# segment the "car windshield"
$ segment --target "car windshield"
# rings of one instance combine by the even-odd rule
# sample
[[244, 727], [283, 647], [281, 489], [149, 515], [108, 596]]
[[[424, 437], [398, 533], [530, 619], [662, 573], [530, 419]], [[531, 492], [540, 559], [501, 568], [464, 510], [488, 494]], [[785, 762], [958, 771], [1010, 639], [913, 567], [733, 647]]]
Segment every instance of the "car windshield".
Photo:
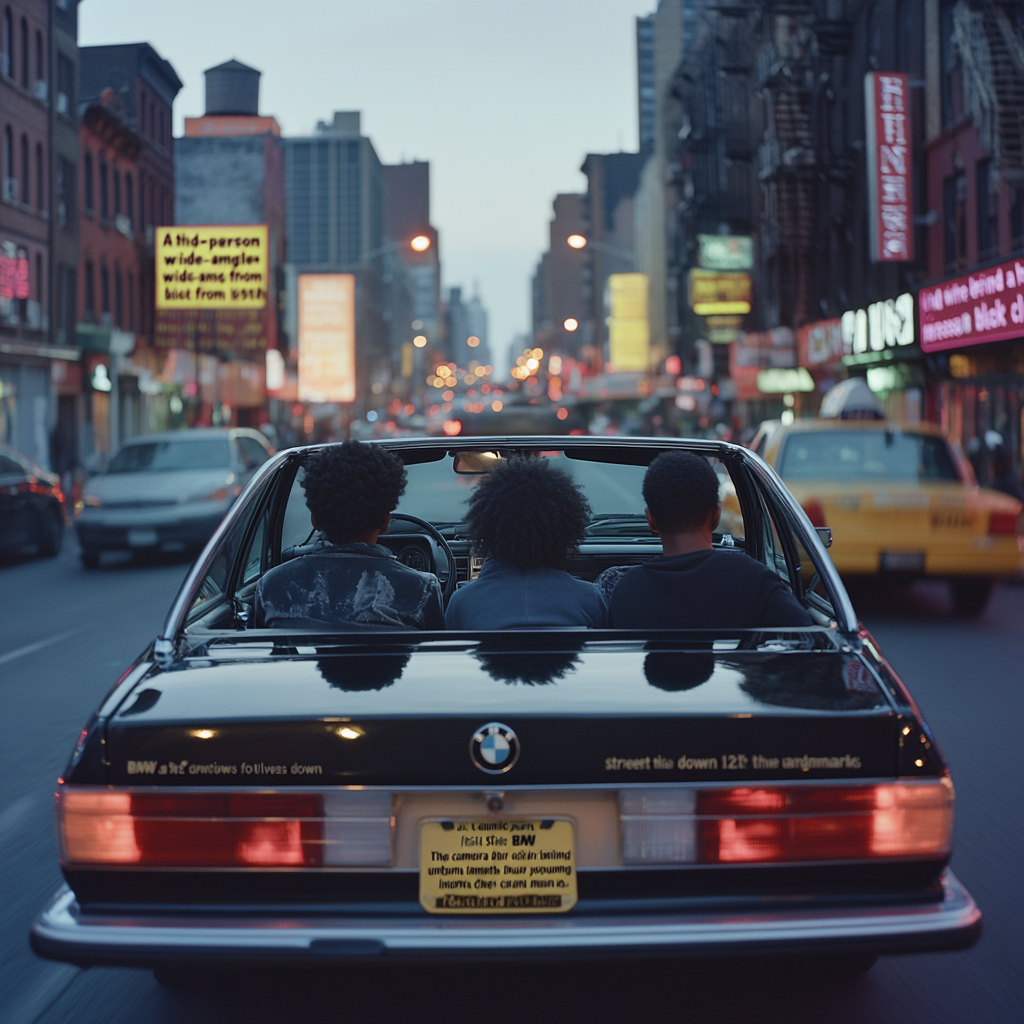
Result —
[[912, 481], [958, 481], [958, 475], [945, 443], [941, 438], [887, 430], [869, 431], [850, 431], [801, 432], [787, 438], [779, 472], [784, 480], [889, 480]]
[[231, 461], [228, 439], [224, 437], [192, 440], [174, 440], [138, 443], [125, 446], [112, 461], [107, 471], [112, 474], [212, 469], [229, 468]]

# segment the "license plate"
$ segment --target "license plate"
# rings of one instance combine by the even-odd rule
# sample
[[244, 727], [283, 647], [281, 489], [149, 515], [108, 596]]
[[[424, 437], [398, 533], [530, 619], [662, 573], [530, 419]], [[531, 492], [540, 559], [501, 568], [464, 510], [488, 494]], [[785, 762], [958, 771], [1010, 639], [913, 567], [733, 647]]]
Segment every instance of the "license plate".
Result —
[[130, 529], [127, 534], [127, 543], [133, 547], [143, 547], [156, 545], [158, 542], [158, 535], [155, 529]]
[[573, 824], [568, 820], [546, 819], [521, 821], [484, 820], [433, 821], [421, 823], [420, 902], [429, 913], [490, 914], [557, 913], [568, 911], [577, 902], [577, 890]]
[[881, 566], [882, 570], [899, 571], [920, 571], [924, 569], [925, 557], [924, 552], [882, 552], [881, 557]]

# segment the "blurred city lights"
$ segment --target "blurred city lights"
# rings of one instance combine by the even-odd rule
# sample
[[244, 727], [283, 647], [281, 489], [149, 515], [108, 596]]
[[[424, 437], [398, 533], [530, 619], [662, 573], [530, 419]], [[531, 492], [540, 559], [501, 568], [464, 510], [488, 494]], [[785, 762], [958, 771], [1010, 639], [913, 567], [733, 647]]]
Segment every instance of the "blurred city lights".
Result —
[[544, 353], [542, 348], [535, 348], [526, 354], [534, 359], [539, 360], [543, 357]]
[[476, 336], [471, 336], [467, 338], [467, 345], [472, 348], [477, 348], [480, 344], [480, 338]]
[[560, 375], [562, 371], [562, 360], [560, 356], [556, 355], [552, 355], [549, 360], [549, 372], [554, 375]]
[[441, 364], [437, 366], [435, 372], [438, 377], [445, 378], [449, 375], [450, 369], [447, 364]]
[[557, 412], [556, 415], [558, 419], [564, 421], [568, 416], [568, 410], [564, 407], [560, 407]]
[[451, 402], [454, 397], [454, 392], [450, 390], [446, 390], [442, 395], [442, 399], [446, 402]]
[[494, 412], [498, 412], [502, 411], [503, 407], [503, 403], [499, 400], [494, 400], [491, 404], [491, 408]]
[[462, 423], [458, 420], [451, 419], [444, 422], [442, 428], [445, 434], [449, 436], [454, 436], [459, 434], [462, 429]]
[[573, 332], [577, 330], [579, 326], [579, 322], [576, 318], [571, 317], [564, 319], [563, 328], [569, 332]]
[[410, 242], [410, 247], [417, 252], [422, 252], [430, 248], [431, 242], [430, 238], [424, 235], [416, 235]]
[[539, 367], [539, 360], [532, 357], [526, 361], [526, 366], [529, 370], [534, 371]]
[[413, 345], [418, 348], [423, 348], [428, 344], [428, 339], [423, 335], [417, 335], [413, 340]]
[[577, 250], [582, 249], [587, 245], [587, 239], [584, 235], [574, 233], [568, 236], [566, 240], [568, 245], [572, 248]]

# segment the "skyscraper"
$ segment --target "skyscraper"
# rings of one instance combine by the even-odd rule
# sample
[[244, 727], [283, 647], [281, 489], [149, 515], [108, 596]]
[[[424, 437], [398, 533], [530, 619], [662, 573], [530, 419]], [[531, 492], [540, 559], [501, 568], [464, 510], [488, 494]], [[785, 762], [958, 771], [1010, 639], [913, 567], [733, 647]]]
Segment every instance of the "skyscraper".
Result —
[[638, 93], [638, 141], [640, 150], [653, 146], [656, 130], [655, 56], [654, 35], [654, 15], [636, 18], [637, 73]]

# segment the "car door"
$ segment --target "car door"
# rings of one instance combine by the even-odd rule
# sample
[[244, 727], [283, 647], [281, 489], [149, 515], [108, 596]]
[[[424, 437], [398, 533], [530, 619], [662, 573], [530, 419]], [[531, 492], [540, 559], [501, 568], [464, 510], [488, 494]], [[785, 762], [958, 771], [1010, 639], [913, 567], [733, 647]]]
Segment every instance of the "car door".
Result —
[[0, 453], [0, 548], [16, 548], [34, 541], [35, 535], [28, 483], [28, 472], [27, 467], [10, 455]]

